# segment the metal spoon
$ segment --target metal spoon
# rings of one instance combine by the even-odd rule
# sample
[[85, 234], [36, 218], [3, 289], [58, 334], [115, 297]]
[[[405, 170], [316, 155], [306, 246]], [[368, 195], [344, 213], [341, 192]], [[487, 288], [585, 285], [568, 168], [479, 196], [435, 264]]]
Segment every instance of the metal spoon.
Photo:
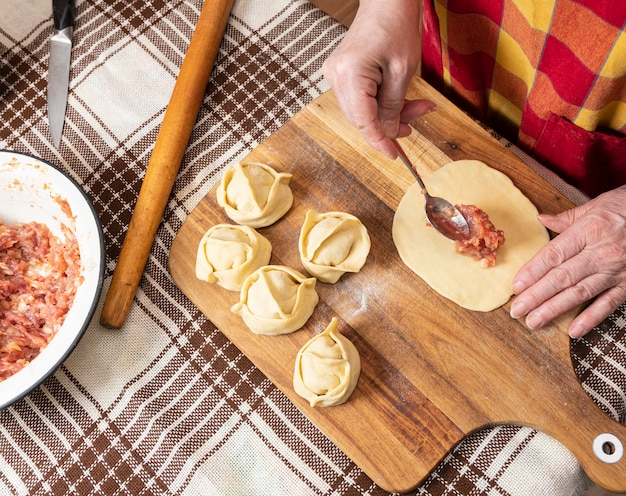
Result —
[[456, 241], [469, 238], [469, 227], [467, 221], [454, 205], [442, 198], [430, 196], [420, 176], [400, 145], [396, 140], [392, 140], [399, 153], [399, 157], [411, 172], [417, 181], [425, 198], [425, 209], [426, 217], [435, 229], [448, 238]]

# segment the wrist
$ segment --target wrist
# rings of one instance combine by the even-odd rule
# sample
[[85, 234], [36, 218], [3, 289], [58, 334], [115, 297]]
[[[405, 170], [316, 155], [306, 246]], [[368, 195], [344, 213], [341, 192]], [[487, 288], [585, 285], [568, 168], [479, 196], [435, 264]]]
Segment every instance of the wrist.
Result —
[[381, 14], [385, 14], [389, 16], [408, 16], [410, 17], [419, 16], [421, 12], [421, 4], [422, 0], [360, 0], [357, 15], [362, 14], [369, 14], [374, 13]]
[[375, 29], [372, 34], [377, 31], [387, 31], [402, 35], [402, 33], [421, 33], [421, 16], [422, 0], [360, 0], [359, 6], [354, 20], [350, 29], [359, 30]]

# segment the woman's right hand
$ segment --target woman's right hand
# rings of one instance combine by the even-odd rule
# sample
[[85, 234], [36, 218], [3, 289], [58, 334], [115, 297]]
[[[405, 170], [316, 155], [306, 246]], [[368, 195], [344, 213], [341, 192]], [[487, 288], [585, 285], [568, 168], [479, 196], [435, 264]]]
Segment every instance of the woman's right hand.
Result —
[[409, 122], [418, 116], [435, 108], [435, 104], [427, 100], [406, 101], [405, 97], [410, 80], [417, 70], [421, 55], [420, 4], [419, 0], [361, 0], [358, 12], [347, 34], [340, 44], [324, 63], [323, 71], [337, 98], [341, 109], [348, 120], [356, 127], [371, 146], [394, 160], [398, 155], [391, 138], [410, 135]]

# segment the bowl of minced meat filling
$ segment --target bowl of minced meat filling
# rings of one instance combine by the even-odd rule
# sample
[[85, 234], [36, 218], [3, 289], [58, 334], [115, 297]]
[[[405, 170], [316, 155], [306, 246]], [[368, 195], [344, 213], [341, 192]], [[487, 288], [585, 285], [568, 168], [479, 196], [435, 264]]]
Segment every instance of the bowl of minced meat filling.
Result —
[[101, 225], [91, 202], [79, 185], [61, 169], [40, 159], [12, 151], [0, 151], [0, 409], [10, 405], [36, 388], [55, 371], [74, 349], [92, 319], [101, 291], [104, 267], [104, 246]]

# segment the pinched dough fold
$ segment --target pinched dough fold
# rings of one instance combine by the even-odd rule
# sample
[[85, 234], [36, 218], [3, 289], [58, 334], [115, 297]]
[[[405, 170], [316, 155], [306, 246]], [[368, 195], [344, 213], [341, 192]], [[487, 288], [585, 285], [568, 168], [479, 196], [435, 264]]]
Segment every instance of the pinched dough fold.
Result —
[[240, 315], [250, 330], [257, 334], [276, 335], [291, 333], [301, 328], [311, 316], [319, 300], [315, 285], [317, 280], [313, 277], [307, 277], [295, 270], [283, 265], [268, 265], [258, 269], [245, 279], [240, 292], [240, 301], [231, 308], [233, 312]]
[[364, 265], [370, 250], [371, 244], [370, 238], [365, 227], [358, 218], [350, 214], [342, 212], [334, 212], [320, 213], [308, 210], [299, 236], [299, 249], [301, 261], [307, 272], [316, 277], [322, 282], [333, 283], [337, 282], [341, 276], [347, 272], [358, 272]]
[[288, 173], [279, 173], [268, 165], [257, 163], [239, 163], [226, 170], [216, 192], [218, 204], [224, 208], [227, 215], [236, 223], [256, 228], [269, 226], [282, 217], [289, 209], [293, 202], [293, 195], [289, 185], [292, 175]]
[[196, 278], [211, 283], [216, 283], [227, 290], [239, 291], [246, 277], [260, 267], [269, 264], [272, 248], [270, 242], [254, 229], [248, 226], [225, 224], [217, 224], [209, 229], [202, 238], [198, 246], [196, 261]]
[[295, 392], [308, 401], [312, 407], [319, 406], [332, 406], [344, 403], [351, 395], [357, 384], [361, 369], [359, 353], [353, 343], [338, 332], [338, 320], [334, 316], [325, 331], [309, 340], [300, 350], [297, 355], [295, 364], [293, 384]]

